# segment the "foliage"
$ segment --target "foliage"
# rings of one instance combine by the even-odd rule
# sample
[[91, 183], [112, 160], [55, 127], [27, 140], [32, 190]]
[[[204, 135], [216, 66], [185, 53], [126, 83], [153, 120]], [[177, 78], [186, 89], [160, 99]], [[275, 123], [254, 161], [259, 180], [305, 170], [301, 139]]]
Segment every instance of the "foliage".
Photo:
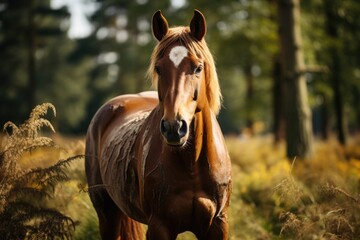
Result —
[[55, 188], [58, 183], [69, 180], [64, 170], [74, 160], [80, 157], [78, 156], [70, 157], [63, 160], [59, 160], [56, 164], [42, 168], [37, 168], [23, 169], [19, 163], [21, 158], [25, 153], [34, 151], [45, 148], [54, 148], [55, 144], [51, 138], [39, 136], [40, 129], [45, 126], [54, 131], [53, 125], [46, 119], [41, 117], [47, 113], [49, 107], [55, 113], [54, 105], [46, 103], [35, 107], [31, 113], [29, 119], [19, 126], [9, 121], [3, 126], [8, 135], [4, 142], [6, 142], [0, 151], [0, 238], [3, 239], [70, 239], [76, 224], [71, 218], [61, 213], [54, 208], [46, 207], [45, 200], [51, 197]]

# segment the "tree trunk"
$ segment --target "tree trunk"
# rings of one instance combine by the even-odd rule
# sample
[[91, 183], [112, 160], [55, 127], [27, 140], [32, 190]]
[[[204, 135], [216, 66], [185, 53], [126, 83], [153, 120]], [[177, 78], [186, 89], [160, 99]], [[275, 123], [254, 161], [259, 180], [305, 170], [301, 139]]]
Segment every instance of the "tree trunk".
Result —
[[27, 100], [28, 112], [29, 114], [35, 106], [36, 86], [35, 65], [35, 53], [36, 49], [35, 36], [35, 24], [34, 20], [35, 16], [35, 0], [31, 0], [29, 1], [28, 16], [28, 69], [28, 96]]
[[274, 59], [273, 68], [273, 94], [273, 116], [274, 122], [273, 127], [274, 139], [274, 143], [277, 144], [285, 137], [285, 121], [284, 110], [285, 106], [284, 102], [285, 96], [284, 82], [282, 78], [281, 71], [281, 67], [280, 60], [278, 56], [277, 55]]
[[247, 63], [244, 69], [246, 84], [246, 100], [245, 98], [246, 104], [246, 127], [249, 131], [249, 132], [252, 136], [254, 133], [253, 124], [254, 126], [254, 116], [253, 111], [254, 113], [254, 105], [253, 101], [254, 95], [254, 77], [251, 71], [252, 64], [248, 64]]
[[311, 158], [313, 151], [312, 147], [313, 143], [312, 120], [311, 111], [308, 102], [306, 80], [304, 74], [305, 69], [300, 26], [300, 7], [299, 0], [278, 0], [278, 18], [280, 41], [282, 75], [286, 84], [287, 96], [286, 125], [287, 157], [291, 159], [295, 157], [303, 159]]
[[341, 79], [342, 75], [342, 69], [340, 60], [341, 58], [339, 50], [335, 42], [338, 38], [337, 23], [337, 19], [336, 15], [337, 7], [335, 6], [333, 1], [330, 1], [325, 4], [326, 25], [328, 34], [331, 40], [332, 38], [332, 43], [329, 49], [330, 55], [330, 69], [331, 73], [330, 76], [333, 90], [334, 94], [334, 105], [336, 118], [336, 122], [337, 136], [339, 142], [343, 145], [345, 145], [347, 136], [346, 129], [346, 124], [344, 112], [343, 96]]
[[328, 97], [324, 96], [323, 97], [323, 102], [321, 106], [321, 130], [321, 136], [323, 140], [328, 140], [330, 131], [331, 130], [330, 121], [330, 109]]
[[333, 48], [332, 46], [331, 53], [331, 68], [332, 70], [331, 79], [334, 95], [334, 103], [336, 119], [337, 138], [340, 143], [340, 144], [345, 145], [346, 143], [346, 128], [343, 101], [342, 86], [340, 78], [341, 78], [341, 70], [338, 49]]
[[356, 119], [355, 120], [355, 129], [356, 133], [359, 133], [360, 131], [360, 107], [359, 109], [360, 103], [360, 91], [358, 87], [357, 86], [353, 86], [352, 88], [353, 100], [354, 98], [353, 107], [354, 105]]

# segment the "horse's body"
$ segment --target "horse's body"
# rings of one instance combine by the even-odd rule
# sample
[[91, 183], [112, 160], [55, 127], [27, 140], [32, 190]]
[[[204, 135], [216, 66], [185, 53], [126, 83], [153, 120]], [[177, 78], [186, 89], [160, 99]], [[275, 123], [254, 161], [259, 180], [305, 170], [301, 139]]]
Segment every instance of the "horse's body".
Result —
[[[122, 95], [111, 100], [99, 109], [89, 126], [86, 143], [86, 169], [91, 199], [99, 217], [100, 231], [103, 239], [139, 239], [141, 234], [140, 222], [148, 225], [147, 239], [175, 239], [178, 233], [191, 230], [200, 239], [226, 239], [228, 235], [227, 208], [231, 191], [231, 166], [225, 143], [214, 112], [216, 108], [211, 108], [207, 94], [208, 87], [205, 78], [207, 73], [200, 73], [190, 81], [199, 81], [198, 86], [190, 91], [197, 98], [186, 93], [180, 93], [185, 87], [174, 90], [175, 85], [158, 84], [158, 92], [146, 92], [135, 95]], [[160, 21], [160, 29], [154, 30], [154, 34], [160, 41], [169, 31], [160, 12], [153, 19], [153, 25]], [[171, 60], [177, 69], [183, 73], [186, 63], [187, 57]], [[174, 46], [170, 46], [161, 57], [170, 56]], [[177, 40], [169, 45], [183, 44]]]

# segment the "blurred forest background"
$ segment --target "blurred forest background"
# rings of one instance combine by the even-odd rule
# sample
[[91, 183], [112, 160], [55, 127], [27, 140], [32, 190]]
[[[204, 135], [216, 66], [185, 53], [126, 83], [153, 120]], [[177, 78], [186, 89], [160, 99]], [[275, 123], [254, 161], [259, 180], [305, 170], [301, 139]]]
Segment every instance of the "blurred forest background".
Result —
[[[239, 0], [209, 1], [163, 0], [157, 1], [139, 0], [133, 1], [117, 0], [82, 0], [91, 28], [89, 35], [78, 38], [68, 38], [71, 14], [66, 6], [54, 9], [50, 0], [1, 0], [0, 8], [0, 126], [9, 120], [19, 123], [25, 119], [36, 104], [49, 101], [57, 107], [58, 115], [54, 125], [62, 134], [84, 134], [91, 118], [100, 105], [113, 96], [124, 93], [132, 93], [150, 89], [150, 82], [145, 76], [151, 52], [156, 42], [152, 36], [150, 22], [152, 15], [157, 9], [161, 9], [171, 25], [188, 25], [194, 8], [200, 9], [206, 17], [208, 26], [206, 40], [215, 57], [224, 100], [219, 120], [225, 134], [247, 134], [274, 133], [277, 140], [284, 137], [285, 122], [286, 82], [281, 76], [278, 0]], [[354, 1], [330, 0], [301, 1], [301, 33], [305, 67], [299, 71], [305, 78], [312, 118], [314, 134], [326, 139], [330, 133], [337, 133], [342, 143], [346, 143], [347, 133], [354, 133], [360, 129], [360, 2]]]
[[[171, 25], [188, 25], [195, 7], [203, 12], [207, 20], [208, 30], [206, 40], [215, 57], [224, 100], [223, 107], [218, 118], [224, 133], [232, 161], [233, 191], [229, 210], [230, 239], [357, 239], [360, 234], [360, 71], [360, 0], [224, 0], [220, 1], [188, 0], [0, 0], [0, 127], [5, 125], [7, 136], [0, 134], [0, 239], [50, 239], [54, 236], [77, 239], [99, 239], [97, 218], [87, 193], [78, 190], [86, 190], [86, 180], [82, 155], [84, 151], [84, 135], [93, 114], [107, 100], [122, 93], [133, 93], [151, 89], [150, 80], [145, 77], [151, 53], [156, 43], [151, 33], [150, 19], [156, 10], [161, 9]], [[71, 21], [75, 16], [70, 13], [75, 2], [82, 6], [89, 24], [74, 30]], [[41, 136], [41, 126], [60, 133]], [[186, 233], [177, 239], [193, 239], [192, 234]], [[55, 113], [56, 106], [56, 118], [46, 113], [49, 108]], [[51, 102], [36, 107], [27, 121], [30, 112], [37, 104]], [[297, 161], [302, 158], [311, 158], [311, 161]]]

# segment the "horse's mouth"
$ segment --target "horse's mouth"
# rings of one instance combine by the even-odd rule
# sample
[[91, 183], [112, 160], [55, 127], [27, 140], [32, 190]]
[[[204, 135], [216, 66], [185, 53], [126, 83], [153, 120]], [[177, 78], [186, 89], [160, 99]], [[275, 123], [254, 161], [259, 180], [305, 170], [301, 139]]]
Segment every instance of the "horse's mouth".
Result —
[[175, 147], [179, 148], [184, 146], [186, 144], [187, 140], [187, 139], [188, 138], [184, 137], [180, 139], [172, 139], [164, 138], [167, 145], [171, 147]]

